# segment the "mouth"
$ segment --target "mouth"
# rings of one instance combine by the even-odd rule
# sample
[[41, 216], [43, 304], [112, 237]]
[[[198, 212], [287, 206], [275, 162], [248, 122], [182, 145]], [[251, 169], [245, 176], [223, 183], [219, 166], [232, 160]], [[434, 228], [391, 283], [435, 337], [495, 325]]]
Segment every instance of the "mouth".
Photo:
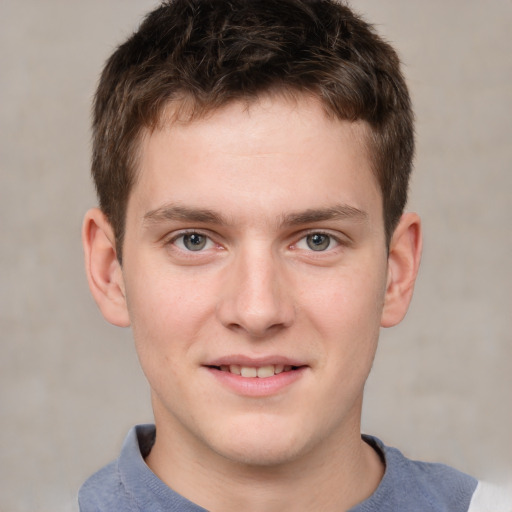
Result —
[[263, 379], [284, 373], [296, 371], [304, 367], [302, 366], [298, 366], [278, 364], [272, 365], [272, 364], [261, 366], [248, 366], [233, 364], [229, 365], [218, 365], [220, 366], [211, 365], [207, 366], [214, 370], [228, 373], [246, 378], [258, 378]]

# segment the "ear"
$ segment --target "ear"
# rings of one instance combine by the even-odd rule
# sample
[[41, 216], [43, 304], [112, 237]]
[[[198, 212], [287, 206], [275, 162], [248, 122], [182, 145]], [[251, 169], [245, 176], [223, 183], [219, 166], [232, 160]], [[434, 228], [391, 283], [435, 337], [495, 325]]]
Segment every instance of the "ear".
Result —
[[130, 325], [121, 266], [117, 258], [114, 232], [109, 222], [100, 209], [94, 208], [87, 212], [84, 219], [82, 231], [82, 240], [84, 249], [86, 273], [90, 290], [100, 310], [107, 321], [122, 328]]
[[419, 216], [414, 213], [405, 213], [401, 218], [391, 238], [388, 259], [388, 275], [381, 323], [381, 327], [390, 327], [399, 323], [404, 317], [408, 309], [411, 300], [420, 262], [422, 246], [421, 223]]

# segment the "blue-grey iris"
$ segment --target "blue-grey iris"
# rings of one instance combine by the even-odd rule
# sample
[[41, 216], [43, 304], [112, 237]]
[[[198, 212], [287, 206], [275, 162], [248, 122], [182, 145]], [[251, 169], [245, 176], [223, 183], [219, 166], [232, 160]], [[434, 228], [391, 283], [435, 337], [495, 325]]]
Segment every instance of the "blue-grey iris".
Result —
[[183, 243], [186, 248], [191, 251], [197, 251], [202, 250], [205, 246], [207, 242], [207, 237], [203, 235], [196, 233], [189, 234], [183, 235]]
[[314, 251], [322, 251], [328, 248], [330, 244], [330, 239], [329, 235], [318, 233], [307, 235], [306, 240], [308, 247]]

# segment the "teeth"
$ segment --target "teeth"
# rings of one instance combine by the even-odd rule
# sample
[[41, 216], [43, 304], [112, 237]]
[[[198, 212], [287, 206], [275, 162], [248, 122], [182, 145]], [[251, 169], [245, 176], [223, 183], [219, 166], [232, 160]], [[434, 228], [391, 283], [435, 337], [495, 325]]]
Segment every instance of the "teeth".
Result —
[[292, 365], [270, 365], [259, 367], [250, 367], [238, 365], [221, 365], [219, 370], [229, 372], [236, 375], [240, 375], [243, 377], [254, 378], [256, 377], [261, 378], [265, 378], [269, 377], [288, 371], [292, 370]]
[[274, 375], [274, 367], [275, 366], [272, 365], [268, 366], [264, 366], [257, 369], [257, 376], [260, 378], [264, 378], [269, 377]]
[[[234, 374], [239, 375], [241, 374], [241, 367], [238, 365], [230, 365], [226, 371], [229, 371]], [[221, 369], [222, 371], [222, 366]]]
[[244, 377], [257, 377], [257, 368], [251, 367], [246, 367], [242, 366], [241, 369], [241, 376]]

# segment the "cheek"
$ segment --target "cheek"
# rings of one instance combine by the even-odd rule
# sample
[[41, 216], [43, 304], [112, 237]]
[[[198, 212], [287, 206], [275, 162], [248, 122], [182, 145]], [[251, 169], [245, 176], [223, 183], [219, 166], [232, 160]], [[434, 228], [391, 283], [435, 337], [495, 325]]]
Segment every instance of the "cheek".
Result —
[[205, 288], [199, 279], [184, 279], [174, 275], [154, 274], [146, 271], [138, 274], [133, 280], [128, 282], [126, 287], [127, 301], [137, 351], [142, 363], [160, 366], [178, 365], [177, 361], [184, 361], [180, 355], [190, 350], [194, 340], [199, 338], [199, 332], [204, 326], [205, 318], [214, 308], [212, 296], [204, 293]]
[[348, 397], [356, 397], [361, 393], [373, 362], [380, 330], [380, 322], [385, 286], [385, 278], [383, 272], [368, 273], [363, 270], [355, 272], [353, 268], [345, 275], [341, 272], [330, 280], [330, 284], [323, 293], [318, 292], [310, 296], [310, 312], [309, 321], [314, 323], [314, 329], [319, 335], [319, 341], [322, 355], [319, 360], [319, 364], [330, 377], [325, 379], [325, 384], [329, 389], [333, 408], [337, 402], [345, 402]]
[[378, 269], [368, 272], [369, 266], [356, 269], [352, 268], [339, 270], [328, 279], [323, 279], [321, 287], [318, 281], [312, 280], [309, 289], [313, 291], [303, 296], [308, 305], [304, 307], [312, 313], [312, 318], [318, 330], [325, 333], [338, 333], [340, 338], [347, 336], [351, 338], [359, 332], [363, 336], [365, 332], [372, 335], [379, 331], [380, 319], [384, 302], [384, 296], [386, 283], [384, 270]]
[[172, 396], [183, 396], [190, 386], [185, 386], [192, 364], [198, 358], [193, 356], [197, 348], [194, 340], [199, 339], [201, 307], [198, 297], [185, 292], [179, 286], [167, 287], [161, 282], [156, 286], [146, 285], [137, 293], [130, 294], [128, 288], [128, 299], [132, 322], [132, 332], [138, 359], [155, 398], [164, 403]]

